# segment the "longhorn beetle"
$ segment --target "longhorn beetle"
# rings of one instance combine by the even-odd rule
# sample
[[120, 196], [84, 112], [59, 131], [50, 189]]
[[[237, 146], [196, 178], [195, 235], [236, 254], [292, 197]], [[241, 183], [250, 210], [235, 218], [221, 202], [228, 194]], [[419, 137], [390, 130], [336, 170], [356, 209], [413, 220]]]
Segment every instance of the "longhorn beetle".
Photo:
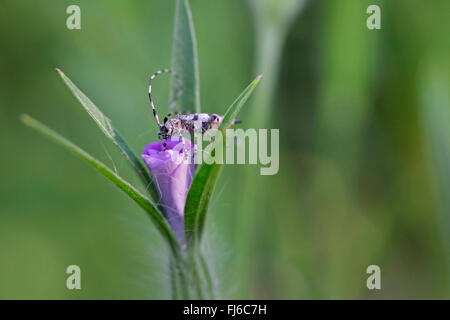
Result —
[[[194, 135], [194, 125], [196, 121], [202, 122], [201, 131], [203, 135], [208, 129], [218, 129], [222, 122], [223, 116], [217, 114], [207, 113], [182, 114], [179, 112], [171, 112], [165, 116], [162, 124], [161, 124], [155, 107], [153, 101], [151, 92], [152, 82], [156, 77], [162, 73], [170, 73], [178, 80], [176, 73], [174, 71], [167, 69], [162, 69], [157, 71], [150, 77], [149, 84], [149, 90], [148, 92], [153, 114], [159, 128], [158, 137], [163, 143], [164, 148], [167, 146], [164, 140], [168, 139], [175, 135], [180, 135], [186, 132]], [[233, 120], [233, 124], [242, 122], [240, 119]], [[177, 98], [181, 97], [181, 89], [177, 94]], [[177, 117], [170, 119], [173, 116]]]

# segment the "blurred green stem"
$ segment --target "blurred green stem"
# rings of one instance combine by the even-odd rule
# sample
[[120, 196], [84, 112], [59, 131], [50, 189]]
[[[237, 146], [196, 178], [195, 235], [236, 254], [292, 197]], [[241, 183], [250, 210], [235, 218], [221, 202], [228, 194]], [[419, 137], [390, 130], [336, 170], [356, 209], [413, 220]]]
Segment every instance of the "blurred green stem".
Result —
[[371, 104], [372, 88], [370, 84], [376, 75], [374, 66], [376, 50], [374, 50], [378, 35], [364, 27], [360, 27], [360, 13], [365, 11], [366, 6], [363, 2], [348, 0], [343, 1], [326, 1], [320, 7], [321, 13], [324, 17], [324, 22], [321, 28], [320, 75], [317, 117], [318, 123], [318, 138], [317, 142], [318, 152], [335, 163], [343, 173], [348, 185], [354, 184], [360, 160], [363, 139]]
[[[419, 98], [421, 110], [421, 119], [425, 138], [424, 142], [428, 157], [428, 165], [431, 172], [431, 180], [434, 185], [435, 193], [438, 204], [438, 208], [435, 219], [439, 222], [439, 238], [442, 233], [442, 238], [439, 239], [447, 256], [439, 263], [435, 263], [435, 273], [444, 275], [448, 273], [450, 262], [450, 215], [450, 108], [450, 98], [448, 89], [450, 85], [450, 64], [447, 58], [436, 54], [425, 58], [421, 66], [421, 75], [419, 85]], [[450, 295], [450, 281], [443, 281], [443, 294]]]
[[268, 124], [271, 112], [271, 106], [275, 93], [279, 70], [280, 57], [282, 50], [282, 45], [284, 41], [284, 36], [282, 31], [277, 28], [272, 26], [269, 26], [257, 33], [257, 46], [255, 67], [256, 73], [263, 73], [264, 79], [260, 85], [261, 87], [258, 91], [253, 101], [253, 106], [249, 112], [249, 126], [260, 126], [262, 127]]
[[[264, 218], [262, 211], [263, 206], [257, 200], [261, 198], [260, 194], [264, 189], [261, 179], [258, 172], [255, 168], [247, 168], [244, 175], [244, 183], [245, 197], [242, 199], [237, 234], [237, 240], [236, 247], [240, 249], [237, 259], [238, 266], [237, 267], [240, 286], [238, 298], [249, 297], [251, 285], [241, 285], [248, 283], [251, 273], [252, 266], [251, 264], [252, 258], [251, 251], [255, 246], [255, 234], [257, 222]], [[245, 119], [248, 119], [248, 127], [255, 128], [265, 128], [267, 126], [271, 112], [271, 103], [274, 99], [278, 75], [280, 54], [283, 40], [279, 30], [272, 28], [267, 28], [266, 32], [262, 31], [258, 33], [257, 40], [256, 65], [255, 70], [263, 73], [264, 79], [261, 83], [261, 87], [258, 91], [253, 102], [249, 112]]]
[[[245, 118], [249, 128], [267, 128], [270, 123], [270, 119], [277, 86], [281, 56], [285, 38], [291, 22], [303, 6], [304, 0], [262, 1], [251, 0], [250, 2], [255, 23], [256, 44], [255, 61], [255, 72], [263, 74], [263, 80]], [[246, 196], [242, 199], [238, 224], [236, 247], [241, 249], [236, 257], [237, 263], [238, 281], [241, 285], [237, 298], [248, 298], [251, 292], [248, 291], [253, 287], [248, 284], [251, 275], [255, 256], [251, 254], [256, 245], [256, 231], [261, 224], [265, 220], [264, 203], [260, 203], [258, 199], [264, 199], [265, 184], [267, 179], [263, 181], [256, 168], [248, 168], [245, 172], [243, 182]]]
[[[359, 221], [366, 213], [359, 209], [360, 204], [356, 195], [360, 192], [361, 183], [358, 179], [361, 168], [361, 161], [365, 148], [365, 142], [368, 119], [372, 106], [373, 89], [372, 84], [377, 75], [374, 68], [377, 52], [374, 48], [380, 34], [361, 26], [361, 14], [368, 6], [362, 1], [344, 0], [342, 1], [325, 1], [320, 3], [319, 9], [323, 19], [320, 31], [320, 49], [319, 59], [320, 73], [318, 90], [316, 149], [317, 154], [325, 162], [315, 167], [313, 174], [313, 182], [311, 190], [317, 199], [327, 199], [333, 206], [317, 210], [315, 215], [319, 221], [325, 219], [338, 230], [347, 228], [346, 221]], [[328, 285], [321, 288], [319, 294], [326, 299], [339, 296], [348, 297], [362, 289], [349, 284], [354, 272], [344, 267], [339, 245], [345, 238], [337, 234], [330, 233], [325, 240], [329, 249], [326, 272], [321, 275]], [[349, 239], [359, 237], [356, 230], [346, 232]], [[336, 181], [331, 184], [331, 172], [337, 172]], [[356, 261], [360, 258], [349, 251], [349, 258]], [[350, 247], [353, 240], [347, 240]]]

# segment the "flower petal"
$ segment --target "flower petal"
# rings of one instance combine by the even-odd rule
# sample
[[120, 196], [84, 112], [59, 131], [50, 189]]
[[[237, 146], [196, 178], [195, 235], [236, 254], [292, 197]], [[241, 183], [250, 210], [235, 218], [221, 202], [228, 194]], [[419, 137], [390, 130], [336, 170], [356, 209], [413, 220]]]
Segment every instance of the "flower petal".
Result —
[[185, 245], [184, 232], [184, 210], [187, 194], [191, 184], [194, 171], [193, 151], [193, 147], [189, 139], [184, 139], [184, 145], [182, 140], [169, 140], [165, 142], [166, 146], [161, 142], [152, 142], [145, 147], [142, 154], [142, 158], [150, 170], [151, 175], [160, 195], [160, 200], [165, 212], [168, 221], [182, 245]]

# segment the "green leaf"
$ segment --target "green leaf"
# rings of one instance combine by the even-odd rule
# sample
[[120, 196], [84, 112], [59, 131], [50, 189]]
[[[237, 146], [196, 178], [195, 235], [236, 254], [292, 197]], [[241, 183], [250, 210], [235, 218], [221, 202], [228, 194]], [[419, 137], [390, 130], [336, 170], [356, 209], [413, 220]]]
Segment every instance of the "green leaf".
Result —
[[[201, 113], [200, 101], [199, 78], [197, 51], [197, 45], [191, 11], [188, 0], [176, 0], [176, 4], [174, 20], [174, 29], [172, 55], [171, 69], [176, 72], [176, 77], [172, 77], [171, 87], [170, 91], [171, 111], [184, 111]], [[177, 99], [180, 89], [182, 95]]]
[[139, 158], [132, 150], [124, 139], [113, 125], [110, 119], [106, 117], [90, 99], [59, 69], [56, 69], [63, 80], [77, 99], [107, 137], [111, 139], [115, 145], [119, 148], [121, 152], [128, 160], [137, 173], [146, 188], [149, 192], [155, 202], [159, 202], [159, 196], [156, 188], [147, 170]]
[[224, 131], [232, 126], [234, 120], [249, 97], [259, 82], [263, 75], [259, 75], [254, 79], [240, 95], [232, 104], [228, 109], [225, 114], [222, 122], [221, 129]]
[[204, 164], [201, 166], [194, 178], [187, 197], [185, 207], [185, 216], [184, 220], [185, 224], [185, 234], [187, 245], [193, 247], [195, 243], [199, 243], [202, 235], [210, 200], [218, 178], [222, 169], [222, 165], [214, 163], [210, 165]]
[[[188, 247], [193, 247], [200, 243], [211, 197], [215, 187], [218, 178], [222, 169], [223, 165], [215, 163], [211, 164], [203, 163], [194, 178], [187, 197], [185, 208], [185, 234]], [[220, 129], [225, 140], [225, 135], [226, 129], [230, 127], [233, 121], [255, 88], [262, 76], [258, 76], [240, 95], [232, 104], [228, 109], [225, 115]]]
[[70, 151], [80, 158], [84, 160], [100, 172], [100, 173], [111, 181], [124, 192], [142, 208], [146, 212], [169, 245], [173, 252], [179, 252], [179, 244], [177, 239], [169, 225], [161, 213], [149, 199], [143, 195], [133, 186], [131, 184], [115, 173], [105, 165], [71, 142], [64, 137], [28, 115], [22, 115], [21, 120], [24, 124], [32, 128]]

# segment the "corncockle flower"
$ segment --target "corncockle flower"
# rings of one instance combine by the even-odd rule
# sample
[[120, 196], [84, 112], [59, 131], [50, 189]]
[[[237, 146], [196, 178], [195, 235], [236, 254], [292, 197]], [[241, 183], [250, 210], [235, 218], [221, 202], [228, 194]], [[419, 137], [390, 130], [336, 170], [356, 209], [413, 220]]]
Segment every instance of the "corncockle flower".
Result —
[[152, 142], [145, 147], [142, 154], [142, 158], [148, 167], [150, 171], [152, 179], [156, 186], [160, 196], [160, 200], [165, 212], [166, 217], [175, 234], [183, 247], [185, 245], [184, 228], [184, 210], [187, 194], [191, 184], [194, 171], [194, 161], [192, 161], [193, 147], [189, 139], [184, 139], [184, 146], [182, 140], [171, 140], [165, 141], [166, 145], [164, 148], [163, 142]]

